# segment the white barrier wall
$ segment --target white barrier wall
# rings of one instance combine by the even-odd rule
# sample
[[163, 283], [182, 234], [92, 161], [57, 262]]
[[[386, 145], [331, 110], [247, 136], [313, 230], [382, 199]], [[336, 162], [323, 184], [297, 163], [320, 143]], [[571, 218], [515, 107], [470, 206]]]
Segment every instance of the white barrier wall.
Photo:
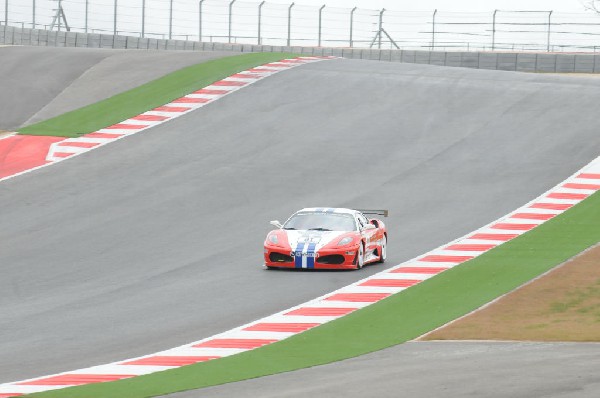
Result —
[[591, 54], [538, 53], [460, 52], [397, 50], [359, 49], [349, 48], [264, 46], [245, 44], [234, 44], [143, 38], [128, 36], [78, 33], [74, 32], [40, 30], [0, 25], [0, 44], [13, 45], [31, 45], [65, 47], [79, 47], [125, 49], [192, 50], [190, 51], [213, 50], [247, 52], [291, 52], [309, 55], [330, 55], [343, 57], [409, 63], [415, 63], [483, 69], [536, 72], [591, 73], [600, 73], [600, 55]]

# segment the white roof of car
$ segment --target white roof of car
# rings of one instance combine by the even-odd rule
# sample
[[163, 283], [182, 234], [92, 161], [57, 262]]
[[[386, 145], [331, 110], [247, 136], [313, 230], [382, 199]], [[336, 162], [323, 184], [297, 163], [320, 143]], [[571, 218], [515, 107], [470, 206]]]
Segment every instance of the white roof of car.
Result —
[[298, 211], [299, 212], [313, 212], [334, 213], [353, 214], [357, 213], [357, 210], [350, 209], [344, 208], [319, 207], [318, 207], [314, 207], [310, 208], [305, 208]]

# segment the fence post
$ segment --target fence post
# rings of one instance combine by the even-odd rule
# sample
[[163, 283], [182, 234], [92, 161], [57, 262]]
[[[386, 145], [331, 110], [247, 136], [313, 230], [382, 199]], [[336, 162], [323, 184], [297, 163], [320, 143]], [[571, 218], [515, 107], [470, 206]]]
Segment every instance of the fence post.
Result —
[[199, 0], [199, 37], [198, 41], [201, 42], [202, 40], [202, 5], [205, 0]]
[[144, 38], [145, 36], [145, 12], [146, 0], [142, 0], [142, 19], [141, 34], [141, 38]]
[[61, 30], [61, 26], [62, 18], [61, 20], [60, 10], [62, 7], [61, 3], [62, 1], [63, 0], [58, 0], [58, 7], [57, 14], [56, 14], [58, 18], [58, 29], [59, 33]]
[[5, 0], [5, 13], [4, 22], [7, 27], [8, 25], [8, 14], [9, 4], [9, 0]]
[[553, 11], [551, 10], [548, 15], [548, 21], [547, 40], [547, 52], [550, 52], [550, 44], [551, 26], [551, 18]]
[[433, 14], [432, 25], [432, 35], [431, 50], [434, 50], [435, 48], [435, 35], [436, 19], [437, 9], [435, 9]]
[[172, 28], [173, 10], [173, 0], [170, 0], [169, 19], [169, 35], [168, 37], [170, 41], [172, 38]]
[[262, 8], [265, 3], [265, 1], [263, 1], [259, 4], [258, 11], [258, 31], [257, 44], [260, 45], [262, 44], [261, 34], [262, 14]]
[[117, 32], [117, 12], [118, 0], [114, 0], [114, 5], [113, 28], [113, 35], [116, 36]]
[[381, 12], [380, 10], [379, 21], [378, 41], [378, 49], [381, 49], [382, 40], [383, 24], [383, 13], [385, 12], [385, 8], [382, 8]]
[[292, 2], [289, 7], [288, 10], [288, 29], [287, 46], [290, 47], [291, 43], [291, 10], [295, 3], [293, 2]]
[[229, 4], [228, 24], [228, 43], [231, 43], [232, 27], [232, 12], [233, 4], [237, 1], [235, 0], [231, 0]]
[[496, 50], [495, 49], [495, 36], [496, 28], [495, 30], [496, 22], [496, 15], [498, 11], [499, 10], [495, 9], [493, 14], [492, 33], [492, 51]]
[[319, 17], [318, 36], [318, 47], [321, 47], [321, 43], [322, 27], [322, 11], [325, 7], [327, 5], [322, 5], [319, 10]]
[[350, 15], [350, 38], [349, 40], [350, 48], [353, 48], [353, 28], [354, 12], [356, 11], [357, 7], [354, 7], [351, 12]]
[[85, 28], [84, 26], [85, 33], [88, 33], [88, 18], [89, 4], [89, 0], [86, 0], [85, 3], [85, 11], [84, 22]]
[[32, 28], [35, 29], [36, 27], [36, 0], [33, 0], [32, 5]]

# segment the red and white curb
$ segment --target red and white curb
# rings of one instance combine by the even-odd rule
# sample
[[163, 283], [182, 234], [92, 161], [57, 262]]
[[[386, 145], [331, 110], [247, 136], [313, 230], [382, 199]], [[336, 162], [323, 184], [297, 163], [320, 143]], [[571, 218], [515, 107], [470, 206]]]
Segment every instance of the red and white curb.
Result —
[[377, 302], [480, 255], [531, 230], [565, 211], [600, 190], [600, 156], [572, 176], [549, 191], [515, 211], [465, 236], [422, 255], [333, 292], [292, 308], [208, 338], [149, 355], [73, 371], [0, 385], [0, 398], [73, 386], [124, 379], [237, 354], [276, 342], [336, 319]]
[[[311, 57], [307, 56], [281, 60], [265, 64], [237, 73], [194, 92], [161, 106], [116, 124], [76, 138], [70, 138], [31, 136], [14, 136], [6, 137], [7, 141], [0, 143], [0, 181], [8, 179], [61, 161], [81, 154], [126, 137], [156, 126], [200, 108], [219, 99], [276, 73], [309, 63], [332, 59], [337, 57]], [[22, 155], [13, 149], [20, 143]], [[7, 157], [11, 159], [7, 164], [2, 163]], [[36, 144], [37, 150], [32, 149]]]

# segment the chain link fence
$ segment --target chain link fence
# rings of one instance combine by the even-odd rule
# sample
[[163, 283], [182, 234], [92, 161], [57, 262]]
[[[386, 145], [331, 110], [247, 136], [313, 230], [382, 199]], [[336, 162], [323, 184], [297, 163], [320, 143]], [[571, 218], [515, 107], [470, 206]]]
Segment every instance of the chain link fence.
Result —
[[595, 52], [600, 49], [600, 17], [596, 12], [578, 13], [562, 13], [549, 11], [516, 11], [494, 10], [487, 13], [460, 13], [435, 10], [428, 12], [406, 12], [387, 10], [303, 6], [295, 3], [282, 4], [228, 0], [13, 0], [4, 0], [0, 21], [4, 25], [26, 28], [133, 36], [143, 38], [173, 39], [225, 43], [292, 46], [304, 46], [452, 51], [536, 51], [559, 52]]

